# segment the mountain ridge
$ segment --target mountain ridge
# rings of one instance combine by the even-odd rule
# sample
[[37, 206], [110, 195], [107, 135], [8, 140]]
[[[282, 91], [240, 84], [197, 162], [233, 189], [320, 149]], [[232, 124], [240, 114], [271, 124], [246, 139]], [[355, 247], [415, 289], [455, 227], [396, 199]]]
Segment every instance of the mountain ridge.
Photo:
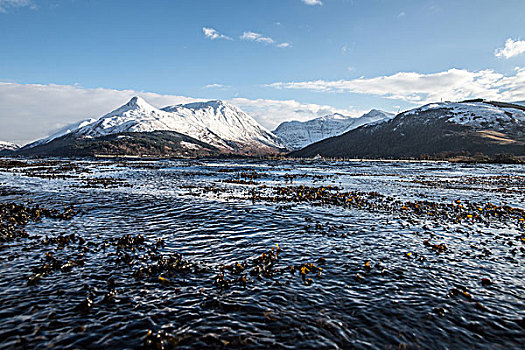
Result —
[[490, 156], [500, 153], [508, 153], [525, 157], [525, 107], [497, 101], [469, 100], [460, 102], [433, 103], [401, 113], [391, 120], [375, 125], [365, 125], [338, 136], [326, 139], [289, 154], [292, 157], [314, 157], [318, 155], [327, 157], [350, 158], [417, 158], [447, 154], [466, 155], [484, 154]]
[[299, 149], [324, 139], [339, 135], [363, 125], [389, 119], [394, 116], [393, 114], [375, 109], [373, 109], [360, 117], [354, 118], [337, 113], [320, 117], [303, 122], [295, 121], [286, 121], [281, 124], [272, 132], [281, 139], [286, 146], [291, 149]]
[[11, 152], [15, 151], [20, 148], [20, 146], [16, 144], [10, 142], [4, 141], [0, 141], [0, 152]]
[[[23, 154], [40, 153], [43, 148], [50, 151], [50, 147], [41, 147], [55, 140], [66, 137], [70, 141], [77, 139], [98, 139], [111, 135], [131, 133], [148, 133], [160, 131], [169, 131], [190, 137], [214, 148], [225, 154], [254, 155], [276, 154], [285, 149], [277, 137], [260, 125], [251, 117], [238, 108], [219, 100], [169, 106], [159, 109], [151, 105], [142, 98], [135, 96], [123, 105], [97, 119], [88, 119], [64, 128], [53, 135], [23, 147]], [[40, 150], [34, 149], [41, 146]], [[52, 143], [56, 145], [61, 143]]]

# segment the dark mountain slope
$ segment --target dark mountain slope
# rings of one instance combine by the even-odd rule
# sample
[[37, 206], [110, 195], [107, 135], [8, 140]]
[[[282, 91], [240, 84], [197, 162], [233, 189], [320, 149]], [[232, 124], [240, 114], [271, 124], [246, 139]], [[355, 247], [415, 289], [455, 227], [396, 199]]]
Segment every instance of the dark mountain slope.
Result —
[[172, 131], [155, 131], [153, 132], [132, 132], [113, 134], [95, 138], [79, 138], [73, 134], [66, 135], [53, 140], [47, 143], [28, 148], [22, 148], [15, 154], [27, 156], [46, 156], [77, 157], [101, 155], [128, 156], [183, 157], [214, 156], [220, 153], [217, 148], [188, 136]]
[[493, 102], [479, 102], [448, 103], [432, 104], [400, 114], [390, 121], [375, 125], [366, 125], [337, 137], [327, 139], [290, 154], [293, 157], [314, 157], [318, 155], [329, 157], [364, 158], [418, 158], [425, 155], [434, 156], [439, 154], [460, 155], [472, 155], [480, 153], [490, 156], [500, 153], [508, 153], [525, 157], [525, 113], [523, 107], [505, 103]]

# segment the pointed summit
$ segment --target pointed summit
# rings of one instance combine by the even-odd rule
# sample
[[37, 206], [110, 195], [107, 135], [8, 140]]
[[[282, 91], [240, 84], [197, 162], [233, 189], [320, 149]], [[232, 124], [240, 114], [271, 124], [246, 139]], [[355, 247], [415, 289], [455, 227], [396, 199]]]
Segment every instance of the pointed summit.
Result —
[[102, 117], [101, 119], [121, 115], [128, 113], [141, 114], [148, 114], [160, 112], [158, 109], [151, 105], [142, 98], [138, 96], [134, 96], [125, 104]]
[[137, 96], [133, 96], [135, 97], [132, 97], [130, 101], [129, 100], [128, 104], [136, 104], [141, 102], [144, 101], [141, 97]]
[[126, 105], [130, 107], [136, 107], [143, 108], [147, 107], [149, 110], [152, 106], [142, 98], [138, 96], [134, 96]]

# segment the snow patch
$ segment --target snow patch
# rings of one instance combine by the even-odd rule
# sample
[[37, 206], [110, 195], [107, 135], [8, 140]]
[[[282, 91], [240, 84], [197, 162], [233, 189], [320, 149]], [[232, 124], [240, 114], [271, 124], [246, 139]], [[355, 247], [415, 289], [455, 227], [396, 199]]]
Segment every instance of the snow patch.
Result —
[[6, 150], [13, 151], [19, 148], [20, 148], [20, 146], [16, 144], [9, 142], [4, 141], [0, 141], [0, 151]]
[[186, 149], [193, 150], [198, 150], [202, 148], [200, 145], [184, 141], [181, 141], [180, 144], [180, 146]]

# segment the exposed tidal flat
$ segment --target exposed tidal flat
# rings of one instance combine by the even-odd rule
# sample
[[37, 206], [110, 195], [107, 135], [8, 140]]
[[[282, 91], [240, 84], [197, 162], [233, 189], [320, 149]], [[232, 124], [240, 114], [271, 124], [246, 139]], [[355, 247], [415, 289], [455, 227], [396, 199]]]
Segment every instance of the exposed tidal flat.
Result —
[[524, 165], [470, 164], [423, 162], [212, 160], [42, 160], [2, 159], [0, 163], [0, 348], [168, 348], [301, 348], [510, 349], [525, 348], [525, 169]]

